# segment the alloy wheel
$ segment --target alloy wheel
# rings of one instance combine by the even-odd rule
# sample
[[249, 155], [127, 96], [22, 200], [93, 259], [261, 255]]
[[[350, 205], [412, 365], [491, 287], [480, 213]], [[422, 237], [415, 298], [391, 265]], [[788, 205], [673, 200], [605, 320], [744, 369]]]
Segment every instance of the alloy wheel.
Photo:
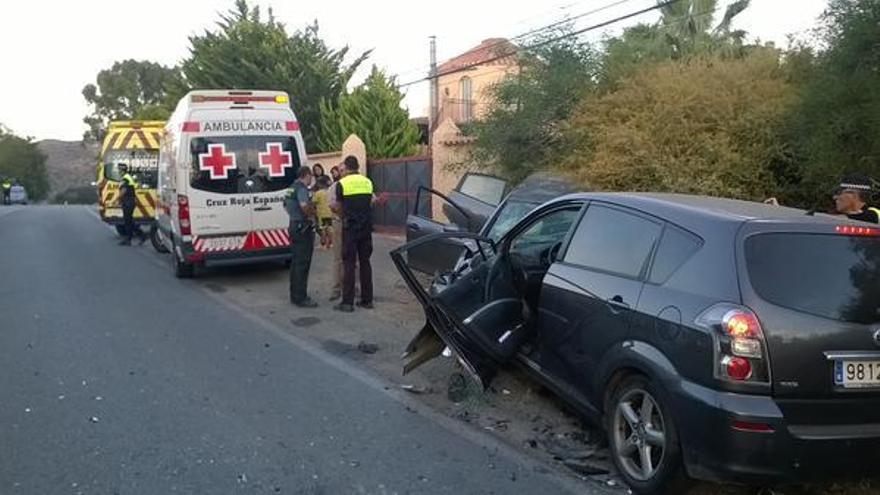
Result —
[[612, 426], [612, 440], [614, 444], [614, 453], [619, 464], [629, 477], [641, 481], [650, 481], [658, 471], [664, 459], [667, 438], [663, 415], [656, 401], [650, 393], [641, 388], [633, 388], [620, 397], [615, 408]]

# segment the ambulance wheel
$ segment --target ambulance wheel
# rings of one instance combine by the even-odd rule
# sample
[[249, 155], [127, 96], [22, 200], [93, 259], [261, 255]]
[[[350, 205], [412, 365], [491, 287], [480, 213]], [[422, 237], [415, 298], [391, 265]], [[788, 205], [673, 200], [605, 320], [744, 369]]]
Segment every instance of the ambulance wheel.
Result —
[[120, 236], [124, 236], [126, 235], [126, 231], [124, 226], [122, 225], [115, 225], [115, 229], [118, 235]]
[[176, 278], [192, 278], [194, 275], [194, 265], [180, 259], [175, 244], [172, 238], [172, 246], [173, 248], [171, 253], [172, 265]]
[[167, 253], [169, 252], [167, 248], [164, 243], [164, 239], [160, 230], [156, 224], [153, 224], [150, 231], [150, 240], [152, 245], [157, 252], [162, 253]]

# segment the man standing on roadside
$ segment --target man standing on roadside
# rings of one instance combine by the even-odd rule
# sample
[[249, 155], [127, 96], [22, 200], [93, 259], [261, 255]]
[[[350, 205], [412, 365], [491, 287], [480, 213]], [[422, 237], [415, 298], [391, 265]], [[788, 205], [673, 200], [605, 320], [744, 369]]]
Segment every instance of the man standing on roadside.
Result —
[[370, 258], [372, 253], [372, 219], [373, 185], [370, 179], [360, 174], [358, 159], [352, 155], [344, 159], [344, 175], [337, 184], [335, 194], [336, 198], [335, 209], [341, 215], [342, 239], [342, 254], [344, 269], [343, 279], [342, 302], [333, 308], [345, 312], [353, 312], [355, 285], [355, 268], [359, 268], [361, 296], [357, 306], [368, 309], [373, 309], [373, 297], [372, 274]]
[[315, 226], [315, 209], [310, 196], [309, 188], [312, 176], [311, 169], [307, 166], [301, 166], [297, 173], [297, 179], [287, 191], [284, 202], [285, 208], [290, 218], [289, 228], [292, 256], [290, 268], [290, 300], [293, 305], [302, 308], [316, 308], [318, 304], [309, 297], [307, 291], [308, 279], [314, 246]]
[[841, 182], [835, 191], [834, 195], [835, 207], [838, 213], [846, 215], [849, 219], [873, 223], [880, 223], [880, 210], [869, 206], [868, 205], [872, 191], [871, 181], [867, 176], [858, 174], [853, 174], [843, 178]]
[[128, 167], [125, 163], [120, 163], [117, 168], [121, 174], [120, 186], [120, 204], [123, 215], [124, 234], [123, 238], [118, 244], [130, 247], [133, 236], [137, 235], [141, 246], [146, 240], [146, 236], [139, 226], [135, 225], [133, 216], [137, 203], [136, 197], [137, 181], [128, 171]]
[[[861, 174], [850, 174], [842, 178], [841, 182], [835, 189], [832, 195], [835, 204], [834, 213], [844, 215], [852, 220], [874, 223], [880, 223], [880, 209], [869, 206], [870, 197], [873, 191], [872, 181], [868, 176]], [[767, 205], [780, 206], [779, 202], [774, 196], [764, 201]]]
[[10, 195], [12, 183], [8, 178], [4, 178], [2, 182], [2, 196], [3, 194], [2, 203], [5, 204], [10, 204]]

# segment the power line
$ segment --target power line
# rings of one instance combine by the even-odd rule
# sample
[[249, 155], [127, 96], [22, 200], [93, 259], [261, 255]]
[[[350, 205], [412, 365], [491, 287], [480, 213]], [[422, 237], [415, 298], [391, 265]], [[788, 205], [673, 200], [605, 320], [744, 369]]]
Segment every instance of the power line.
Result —
[[470, 64], [454, 69], [438, 73], [434, 75], [398, 85], [397, 88], [402, 88], [425, 81], [429, 80], [433, 77], [437, 78], [448, 75], [468, 70], [475, 67], [486, 64], [515, 55], [520, 49], [525, 50], [530, 50], [568, 38], [581, 35], [581, 34], [608, 26], [656, 10], [675, 4], [682, 0], [667, 0], [667, 1], [599, 23], [562, 35], [544, 40], [537, 43], [498, 55], [478, 62]]
[[[520, 40], [528, 37], [572, 22], [578, 19], [601, 12], [636, 0], [617, 0], [615, 1], [595, 8], [577, 15], [564, 18], [553, 22], [547, 25], [541, 26], [503, 40], [489, 45], [483, 48], [489, 50], [507, 44], [511, 40]], [[418, 67], [397, 73], [396, 76], [423, 71], [429, 67], [429, 65], [423, 65]], [[422, 80], [416, 80], [411, 83], [407, 83], [407, 85], [414, 84]], [[567, 5], [570, 6], [576, 5], [577, 1]]]
[[570, 23], [578, 19], [597, 13], [631, 2], [632, 0], [619, 0], [580, 14], [575, 16], [565, 18], [554, 22], [550, 24], [530, 31], [514, 37], [511, 39], [520, 39], [563, 25]]
[[[673, 19], [656, 26], [657, 30], [662, 33], [671, 31], [672, 27], [682, 24], [690, 19], [697, 19], [716, 15], [723, 7], [719, 6], [714, 9], [698, 13], [690, 14]], [[500, 67], [498, 68], [482, 72], [480, 77], [507, 71], [509, 71], [509, 67]], [[522, 50], [528, 50], [529, 47], [523, 47]]]

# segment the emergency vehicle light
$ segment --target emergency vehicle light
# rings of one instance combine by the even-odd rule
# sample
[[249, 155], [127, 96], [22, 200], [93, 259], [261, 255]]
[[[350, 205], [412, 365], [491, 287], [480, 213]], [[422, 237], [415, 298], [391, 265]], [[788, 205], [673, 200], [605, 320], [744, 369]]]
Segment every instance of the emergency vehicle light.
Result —
[[229, 102], [243, 104], [255, 102], [276, 103], [284, 104], [289, 102], [289, 98], [285, 95], [265, 96], [254, 96], [250, 94], [239, 94], [230, 92], [230, 95], [192, 95], [191, 102], [195, 103], [218, 102]]
[[199, 132], [200, 130], [200, 124], [199, 122], [187, 121], [182, 124], [182, 132]]

